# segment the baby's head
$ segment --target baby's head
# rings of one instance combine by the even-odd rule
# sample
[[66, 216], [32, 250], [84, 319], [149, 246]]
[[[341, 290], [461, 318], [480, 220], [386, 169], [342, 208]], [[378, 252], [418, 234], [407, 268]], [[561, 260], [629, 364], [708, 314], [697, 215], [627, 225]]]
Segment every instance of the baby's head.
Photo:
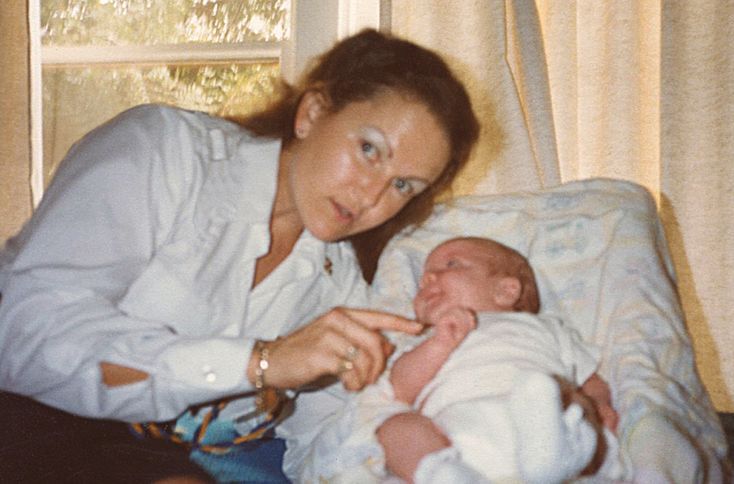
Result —
[[533, 271], [526, 258], [514, 250], [493, 240], [475, 237], [462, 237], [448, 240], [437, 246], [428, 256], [424, 265], [424, 273], [420, 282], [420, 289], [414, 300], [414, 307], [417, 319], [428, 324], [434, 324], [440, 316], [451, 307], [460, 306], [478, 312], [517, 311], [537, 313], [540, 305], [538, 291]]

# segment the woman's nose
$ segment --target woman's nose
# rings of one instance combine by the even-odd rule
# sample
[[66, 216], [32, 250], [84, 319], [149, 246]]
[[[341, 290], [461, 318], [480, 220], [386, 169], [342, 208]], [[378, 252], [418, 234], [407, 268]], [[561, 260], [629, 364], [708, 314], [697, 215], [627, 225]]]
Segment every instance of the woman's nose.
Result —
[[360, 179], [359, 185], [361, 198], [360, 202], [362, 203], [363, 208], [371, 208], [378, 204], [383, 194], [389, 185], [389, 180], [387, 180], [381, 175], [373, 173], [364, 173]]

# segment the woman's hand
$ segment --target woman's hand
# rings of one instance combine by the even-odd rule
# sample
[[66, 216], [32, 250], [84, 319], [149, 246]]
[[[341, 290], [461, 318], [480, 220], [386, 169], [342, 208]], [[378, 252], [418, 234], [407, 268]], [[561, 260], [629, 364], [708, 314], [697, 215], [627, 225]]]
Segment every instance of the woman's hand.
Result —
[[[266, 343], [269, 354], [269, 366], [265, 374], [265, 385], [277, 388], [295, 388], [309, 383], [323, 376], [336, 375], [347, 390], [355, 391], [375, 382], [384, 369], [386, 361], [394, 349], [382, 334], [380, 330], [391, 330], [417, 334], [423, 329], [422, 325], [411, 320], [392, 314], [371, 310], [335, 308], [287, 336]], [[259, 359], [257, 352], [253, 352], [247, 371], [249, 380], [255, 382], [255, 372]]]

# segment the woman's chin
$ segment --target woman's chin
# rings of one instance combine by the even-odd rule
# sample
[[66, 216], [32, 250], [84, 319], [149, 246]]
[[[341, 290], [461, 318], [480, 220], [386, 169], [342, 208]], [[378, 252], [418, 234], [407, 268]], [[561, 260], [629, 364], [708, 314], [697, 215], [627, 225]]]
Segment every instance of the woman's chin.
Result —
[[344, 223], [345, 224], [333, 223], [316, 223], [312, 224], [306, 224], [306, 228], [313, 236], [322, 241], [327, 242], [334, 242], [345, 239], [370, 229], [368, 228], [356, 228], [352, 225]]
[[306, 229], [316, 238], [324, 242], [334, 242], [346, 238], [349, 234], [345, 231], [336, 230], [332, 227], [317, 224], [312, 226], [306, 225]]

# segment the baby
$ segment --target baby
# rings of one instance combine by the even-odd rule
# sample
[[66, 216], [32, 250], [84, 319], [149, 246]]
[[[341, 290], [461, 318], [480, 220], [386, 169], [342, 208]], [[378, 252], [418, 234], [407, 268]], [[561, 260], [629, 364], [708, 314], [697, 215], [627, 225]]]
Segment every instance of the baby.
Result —
[[[574, 389], [572, 382], [582, 384], [594, 374], [598, 359], [579, 340], [556, 320], [538, 316], [539, 298], [533, 271], [523, 256], [508, 247], [488, 239], [460, 238], [443, 243], [433, 250], [426, 260], [419, 291], [414, 300], [416, 319], [433, 327], [433, 335], [395, 361], [389, 376], [395, 398], [417, 409], [390, 417], [378, 430], [378, 438], [384, 449], [388, 469], [403, 479], [411, 480], [423, 457], [452, 445], [458, 446], [464, 459], [487, 477], [501, 477], [505, 466], [509, 477], [517, 471], [511, 461], [517, 459], [520, 471], [529, 480], [552, 478], [551, 473], [558, 473], [559, 480], [572, 477], [583, 471], [590, 473], [598, 468], [598, 462], [591, 462], [599, 441], [600, 418], [592, 402]], [[560, 415], [564, 400], [578, 402], [592, 426], [585, 426], [580, 422], [567, 422], [567, 428], [548, 429], [553, 414]], [[578, 452], [564, 452], [565, 469], [557, 462], [542, 463], [537, 446], [547, 447], [555, 438], [560, 446], [573, 445], [576, 437], [590, 439], [590, 445], [578, 445]], [[531, 440], [519, 446], [515, 459], [500, 458], [510, 446], [498, 433], [512, 421], [516, 427], [515, 442], [529, 436]], [[478, 324], [479, 328], [453, 358], [448, 358]], [[490, 451], [482, 434], [495, 437], [497, 449]], [[586, 430], [595, 431], [593, 439]], [[523, 426], [530, 434], [523, 436]], [[474, 449], [474, 439], [481, 443]]]
[[[615, 443], [611, 432], [602, 430], [602, 423], [613, 430], [617, 417], [608, 394], [596, 395], [596, 403], [576, 389], [583, 384], [593, 392], [607, 389], [595, 373], [599, 361], [596, 352], [556, 318], [539, 315], [539, 296], [532, 269], [524, 257], [508, 247], [488, 239], [466, 237], [448, 240], [437, 247], [427, 257], [419, 291], [413, 302], [416, 319], [432, 328], [431, 335], [395, 360], [388, 377], [362, 392], [349, 404], [341, 420], [317, 438], [306, 478], [337, 480], [334, 473], [356, 478], [349, 466], [364, 461], [379, 475], [381, 463], [394, 475], [411, 482], [479, 482], [518, 477], [527, 482], [557, 482], [599, 470], [607, 442]], [[375, 431], [385, 461], [368, 434]]]

